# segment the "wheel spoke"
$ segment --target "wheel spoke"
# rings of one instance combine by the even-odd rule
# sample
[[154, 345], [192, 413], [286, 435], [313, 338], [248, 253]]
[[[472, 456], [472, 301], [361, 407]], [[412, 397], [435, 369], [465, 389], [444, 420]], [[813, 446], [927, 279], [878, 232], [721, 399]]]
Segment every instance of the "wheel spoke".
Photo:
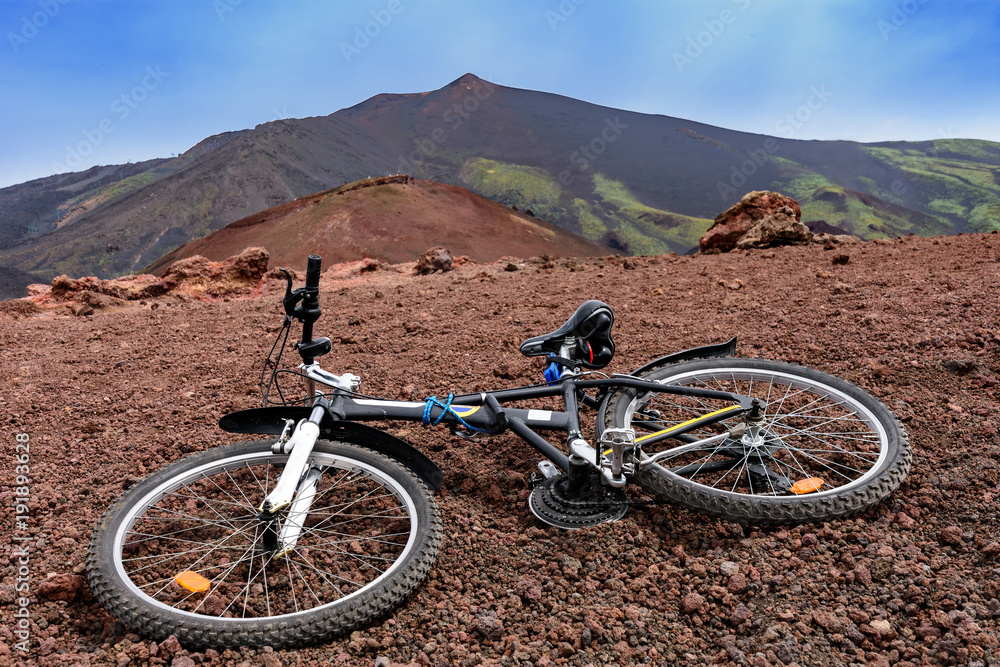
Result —
[[[760, 399], [766, 417], [759, 431], [749, 429], [740, 440], [730, 439], [707, 448], [691, 449], [678, 447], [679, 453], [658, 461], [662, 467], [687, 480], [731, 494], [785, 496], [798, 500], [812, 496], [797, 496], [787, 487], [795, 480], [822, 479], [821, 494], [859, 483], [873, 473], [885, 454], [886, 436], [870, 409], [849, 394], [786, 365], [779, 372], [764, 368], [772, 362], [729, 362], [723, 360], [681, 363], [691, 369], [671, 375], [669, 366], [647, 378], [668, 384], [731, 392]], [[635, 396], [615, 409], [644, 432], [660, 431], [719, 409], [718, 402], [700, 397], [652, 392]], [[739, 423], [737, 417], [692, 431], [691, 437], [703, 438], [730, 431]], [[644, 456], [677, 446], [668, 441], [647, 446]]]
[[[265, 531], [278, 531], [288, 519], [290, 507], [263, 521], [254, 505], [273, 487], [287, 455], [275, 454], [261, 442], [260, 449], [209, 460], [142, 493], [123, 522], [113, 563], [138, 597], [201, 619], [268, 618], [304, 613], [351, 598], [387, 577], [404, 577], [393, 585], [411, 590], [424, 576], [402, 566], [418, 553], [420, 561], [436, 555], [440, 526], [418, 528], [413, 492], [403, 486], [404, 471], [378, 455], [366, 453], [361, 460], [316, 449], [310, 461], [325, 470], [308, 514], [296, 519], [304, 522], [295, 545], [278, 557], [285, 544], [270, 552], [265, 546]], [[384, 607], [384, 602], [361, 602], [369, 616]], [[416, 552], [418, 540], [432, 542]]]

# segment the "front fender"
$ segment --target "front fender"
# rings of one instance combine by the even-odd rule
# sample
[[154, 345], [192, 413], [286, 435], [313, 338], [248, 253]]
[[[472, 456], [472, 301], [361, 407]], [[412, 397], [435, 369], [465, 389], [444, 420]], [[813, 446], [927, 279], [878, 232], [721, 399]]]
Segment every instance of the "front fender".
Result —
[[734, 357], [737, 339], [733, 337], [727, 342], [697, 347], [673, 353], [649, 362], [631, 373], [629, 375], [637, 376], [656, 368], [692, 359], [703, 358]]
[[[410, 444], [385, 432], [357, 422], [334, 420], [326, 415], [320, 425], [320, 437], [349, 443], [375, 451], [394, 459], [417, 475], [433, 490], [439, 489], [443, 482], [443, 475], [439, 467], [430, 459]], [[298, 421], [309, 417], [312, 408], [301, 406], [280, 406], [251, 409], [230, 413], [220, 419], [219, 426], [225, 431], [235, 433], [278, 435], [282, 433], [287, 419]]]

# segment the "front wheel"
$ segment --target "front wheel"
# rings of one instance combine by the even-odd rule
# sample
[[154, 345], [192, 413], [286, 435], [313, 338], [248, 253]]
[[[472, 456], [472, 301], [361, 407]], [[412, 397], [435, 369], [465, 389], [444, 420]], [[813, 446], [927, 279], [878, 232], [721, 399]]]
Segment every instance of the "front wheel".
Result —
[[271, 453], [271, 441], [246, 442], [205, 451], [173, 463], [127, 491], [104, 515], [91, 539], [87, 557], [88, 580], [96, 596], [108, 611], [135, 631], [160, 641], [172, 634], [191, 648], [254, 646], [298, 646], [344, 632], [372, 620], [395, 607], [424, 580], [435, 559], [443, 532], [439, 513], [428, 488], [410, 472], [385, 456], [351, 445], [317, 440], [309, 464], [314, 475], [321, 472], [314, 499], [295, 547], [283, 554], [275, 540], [288, 518], [287, 509], [268, 522], [257, 511], [263, 499], [273, 487], [288, 456]]
[[[677, 449], [676, 453], [638, 470], [633, 479], [654, 493], [695, 510], [746, 523], [769, 524], [793, 524], [843, 518], [862, 511], [880, 502], [899, 486], [910, 467], [912, 454], [905, 431], [888, 409], [868, 393], [850, 383], [815, 370], [784, 363], [750, 359], [700, 359], [652, 369], [643, 375], [643, 379], [669, 384], [728, 391], [760, 399], [765, 408], [764, 421], [738, 438], [729, 438], [704, 446], [689, 446], [696, 441], [731, 431], [743, 421], [738, 416], [641, 450], [643, 459], [662, 450]], [[640, 444], [644, 437], [725, 406], [694, 397], [627, 390], [611, 395], [599, 413], [599, 428], [633, 428]]]

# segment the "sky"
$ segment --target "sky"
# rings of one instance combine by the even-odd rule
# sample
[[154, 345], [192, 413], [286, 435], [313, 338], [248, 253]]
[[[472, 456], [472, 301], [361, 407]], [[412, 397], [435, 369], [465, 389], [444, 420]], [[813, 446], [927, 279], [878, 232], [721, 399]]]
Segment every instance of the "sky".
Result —
[[68, 171], [180, 154], [206, 137], [283, 118], [327, 115], [378, 94], [437, 90], [468, 71], [499, 85], [551, 92], [619, 109], [672, 116], [737, 130], [800, 139], [874, 141], [970, 138], [1000, 141], [1000, 0], [541, 0], [147, 0], [0, 0], [0, 187]]

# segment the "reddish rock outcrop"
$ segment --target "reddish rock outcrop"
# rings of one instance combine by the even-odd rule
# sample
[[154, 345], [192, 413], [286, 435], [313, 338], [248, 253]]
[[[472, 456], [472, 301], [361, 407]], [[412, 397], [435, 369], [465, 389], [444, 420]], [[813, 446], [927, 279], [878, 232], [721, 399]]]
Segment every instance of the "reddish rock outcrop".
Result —
[[38, 306], [68, 306], [74, 315], [92, 315], [94, 310], [122, 305], [126, 302], [159, 297], [169, 293], [204, 298], [244, 295], [249, 296], [257, 290], [267, 272], [269, 257], [266, 249], [255, 247], [220, 262], [213, 262], [201, 257], [192, 257], [177, 262], [168, 269], [163, 278], [147, 274], [104, 280], [94, 277], [73, 278], [63, 275], [54, 279], [51, 286], [31, 284], [26, 300]]
[[716, 251], [727, 252], [735, 248], [760, 248], [778, 245], [793, 245], [806, 244], [812, 242], [812, 233], [801, 221], [801, 209], [795, 200], [779, 193], [767, 191], [754, 191], [745, 195], [740, 202], [718, 216], [712, 226], [699, 241], [700, 252]]
[[221, 262], [214, 262], [200, 256], [189, 257], [178, 261], [171, 265], [163, 275], [162, 281], [167, 290], [173, 290], [180, 286], [187, 292], [212, 296], [224, 296], [251, 291], [256, 288], [267, 271], [269, 256], [267, 250], [261, 247], [253, 247], [245, 250], [239, 255], [231, 257]]
[[445, 247], [435, 247], [424, 252], [419, 258], [415, 267], [415, 273], [418, 275], [425, 275], [439, 271], [445, 272], [451, 270], [453, 265], [454, 259], [450, 252]]

